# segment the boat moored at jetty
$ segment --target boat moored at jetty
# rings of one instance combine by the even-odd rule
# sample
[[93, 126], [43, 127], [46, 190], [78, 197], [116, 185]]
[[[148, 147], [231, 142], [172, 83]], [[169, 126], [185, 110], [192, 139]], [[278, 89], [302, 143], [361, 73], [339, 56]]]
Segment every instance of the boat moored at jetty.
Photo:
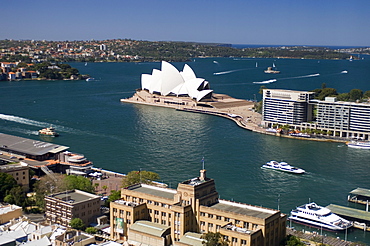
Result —
[[60, 135], [56, 132], [54, 127], [50, 126], [51, 127], [41, 129], [40, 131], [39, 129], [39, 135], [50, 136], [55, 137]]
[[327, 208], [320, 206], [313, 202], [306, 204], [302, 205], [292, 210], [288, 220], [294, 221], [294, 222], [311, 226], [318, 228], [321, 228], [325, 230], [336, 231], [344, 230], [351, 227], [353, 223], [331, 212], [331, 210]]
[[349, 141], [351, 142], [346, 142], [347, 146], [352, 148], [363, 149], [370, 149], [370, 141]]
[[290, 165], [286, 162], [279, 162], [272, 160], [263, 165], [261, 168], [270, 169], [285, 172], [297, 174], [301, 174], [305, 173], [305, 170]]

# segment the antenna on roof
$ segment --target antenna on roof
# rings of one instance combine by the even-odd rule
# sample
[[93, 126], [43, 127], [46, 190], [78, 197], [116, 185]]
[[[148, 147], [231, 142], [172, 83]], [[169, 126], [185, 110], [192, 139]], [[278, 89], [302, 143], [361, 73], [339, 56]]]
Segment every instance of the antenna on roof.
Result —
[[205, 168], [205, 165], [204, 156], [202, 159], [202, 170], [206, 169]]

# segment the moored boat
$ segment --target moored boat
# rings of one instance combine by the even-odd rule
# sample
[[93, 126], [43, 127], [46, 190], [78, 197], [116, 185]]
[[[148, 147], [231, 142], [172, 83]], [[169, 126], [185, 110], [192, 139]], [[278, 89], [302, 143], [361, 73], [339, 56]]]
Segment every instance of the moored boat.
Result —
[[351, 142], [346, 142], [347, 146], [352, 148], [365, 149], [370, 149], [370, 141], [349, 141]]
[[55, 128], [51, 126], [51, 127], [41, 129], [40, 131], [39, 129], [39, 135], [40, 135], [50, 136], [55, 137], [60, 135], [55, 131]]
[[305, 170], [290, 165], [286, 162], [279, 162], [272, 160], [263, 165], [262, 166], [261, 168], [270, 169], [285, 172], [297, 174], [301, 174], [305, 173]]
[[351, 227], [353, 223], [331, 212], [331, 210], [327, 208], [320, 206], [313, 202], [306, 204], [302, 205], [292, 210], [290, 215], [287, 219], [298, 223], [303, 224], [326, 230], [335, 231], [344, 230]]

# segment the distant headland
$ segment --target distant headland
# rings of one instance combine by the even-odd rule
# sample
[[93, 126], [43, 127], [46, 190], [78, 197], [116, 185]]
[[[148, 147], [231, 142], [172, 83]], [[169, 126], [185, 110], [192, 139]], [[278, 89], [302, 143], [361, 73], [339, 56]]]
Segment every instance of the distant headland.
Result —
[[[334, 49], [326, 47], [314, 46], [279, 46], [253, 45], [253, 47], [239, 48], [236, 45], [217, 43], [181, 42], [167, 41], [143, 41], [127, 39], [93, 40], [83, 41], [57, 41], [35, 40], [7, 40], [0, 40], [0, 61], [5, 62], [12, 62], [19, 61], [28, 63], [32, 63], [50, 62], [54, 63], [61, 62], [156, 62], [164, 60], [170, 62], [180, 62], [189, 61], [195, 58], [206, 57], [245, 57], [268, 58], [318, 59], [350, 59], [352, 54], [370, 54], [370, 48], [362, 47], [343, 49]], [[358, 56], [353, 56], [353, 59], [358, 59]]]

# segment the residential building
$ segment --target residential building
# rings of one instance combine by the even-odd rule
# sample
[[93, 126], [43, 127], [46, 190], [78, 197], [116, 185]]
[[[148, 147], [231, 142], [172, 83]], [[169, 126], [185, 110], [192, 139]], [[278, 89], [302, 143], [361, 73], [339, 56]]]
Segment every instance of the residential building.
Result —
[[[156, 238], [157, 245], [188, 245], [185, 235], [199, 242], [200, 234], [211, 232], [219, 232], [233, 245], [252, 245], [263, 246], [278, 245], [285, 236], [286, 230], [286, 215], [277, 210], [219, 199], [214, 180], [206, 177], [206, 170], [202, 169], [198, 177], [179, 183], [177, 189], [163, 188], [151, 185], [141, 184], [132, 185], [121, 190], [121, 199], [111, 203], [111, 239], [116, 240], [124, 240], [128, 238], [128, 242], [133, 241], [144, 243], [151, 238]], [[152, 228], [154, 233], [149, 233], [144, 227]], [[187, 233], [194, 233], [198, 237], [191, 236]]]
[[27, 164], [21, 163], [15, 163], [17, 164], [12, 164], [0, 165], [0, 172], [2, 173], [6, 173], [10, 175], [16, 180], [17, 184], [21, 185], [24, 190], [27, 191], [29, 190], [30, 177], [29, 176], [29, 166], [28, 168]]
[[80, 246], [91, 245], [95, 245], [96, 241], [95, 240], [95, 236], [76, 230], [68, 230], [63, 233], [63, 234], [56, 237], [55, 240], [55, 246]]
[[313, 99], [314, 92], [296, 91], [289, 90], [271, 89], [263, 89], [263, 111], [262, 124], [266, 127], [272, 127], [273, 124], [281, 124], [298, 125], [303, 122], [312, 121], [312, 105], [309, 104], [309, 101]]
[[10, 205], [0, 205], [0, 224], [3, 224], [8, 222], [14, 219], [18, 218], [22, 216], [22, 208], [16, 205], [8, 204]]
[[325, 131], [328, 135], [346, 138], [361, 138], [366, 140], [370, 140], [370, 103], [336, 101], [336, 97], [326, 97], [325, 100], [317, 100], [313, 99], [313, 92], [275, 89], [263, 89], [263, 112], [262, 125], [267, 128], [271, 127], [275, 124], [286, 125], [300, 130], [305, 129], [312, 129]]
[[46, 220], [51, 223], [56, 223], [68, 227], [70, 222], [74, 218], [80, 218], [85, 224], [87, 226], [90, 224], [95, 222], [97, 217], [101, 214], [100, 207], [100, 196], [95, 195], [90, 193], [78, 190], [72, 190], [70, 191], [62, 192], [50, 195], [45, 198], [45, 210]]

